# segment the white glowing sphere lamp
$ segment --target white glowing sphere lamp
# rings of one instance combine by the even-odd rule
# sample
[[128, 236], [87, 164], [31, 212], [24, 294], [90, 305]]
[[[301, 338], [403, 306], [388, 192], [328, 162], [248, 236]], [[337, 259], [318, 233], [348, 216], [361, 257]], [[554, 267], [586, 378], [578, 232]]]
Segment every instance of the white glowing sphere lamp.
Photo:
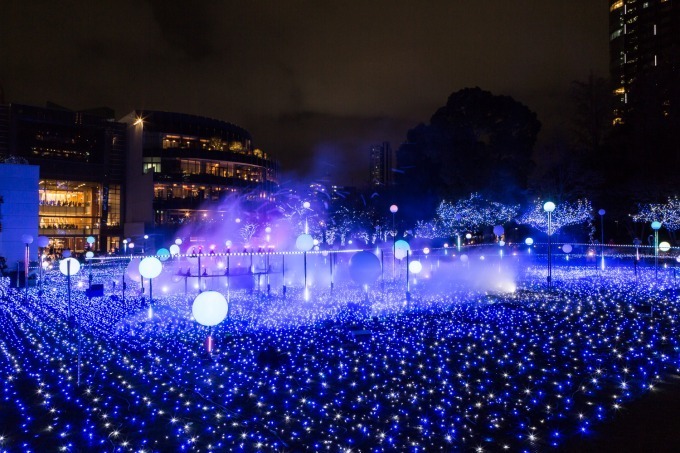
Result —
[[154, 257], [145, 257], [139, 264], [139, 272], [141, 276], [148, 279], [152, 279], [158, 277], [162, 271], [162, 263], [158, 258]]
[[529, 237], [525, 239], [525, 244], [529, 246], [533, 245], [534, 241], [533, 238]]
[[414, 274], [419, 274], [422, 270], [422, 265], [420, 261], [414, 260], [409, 263], [409, 271]]
[[410, 245], [406, 241], [402, 240], [397, 240], [394, 245], [395, 251], [394, 250], [395, 256], [396, 258], [401, 260], [402, 259], [406, 257], [410, 249]]
[[543, 206], [543, 208], [545, 211], [550, 213], [554, 211], [556, 207], [555, 203], [551, 201], [547, 201]]
[[70, 275], [72, 276], [78, 273], [80, 269], [80, 262], [74, 258], [69, 257], [60, 261], [59, 266], [60, 272], [64, 275]]
[[671, 248], [671, 246], [669, 242], [664, 241], [660, 243], [659, 244], [659, 250], [663, 252], [668, 252]]
[[195, 320], [200, 324], [206, 326], [215, 326], [222, 322], [226, 317], [228, 313], [228, 304], [225, 298], [221, 293], [214, 291], [205, 291], [198, 295], [194, 300], [192, 307], [192, 313]]
[[299, 235], [296, 241], [296, 247], [298, 250], [306, 252], [312, 249], [314, 245], [314, 240], [311, 235], [304, 233]]

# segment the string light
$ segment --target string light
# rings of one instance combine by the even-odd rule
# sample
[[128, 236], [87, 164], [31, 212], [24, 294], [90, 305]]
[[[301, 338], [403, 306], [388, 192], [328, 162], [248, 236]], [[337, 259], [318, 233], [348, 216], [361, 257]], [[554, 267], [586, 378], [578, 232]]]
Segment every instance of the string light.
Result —
[[656, 203], [642, 204], [638, 205], [638, 213], [632, 216], [634, 222], [650, 223], [658, 220], [664, 227], [670, 231], [675, 231], [680, 230], [680, 198], [676, 197], [669, 197], [666, 203]]
[[[560, 445], [567, 437], [589, 434], [668, 374], [680, 369], [677, 286], [668, 275], [655, 284], [636, 284], [629, 268], [610, 266], [601, 279], [585, 268], [565, 263], [553, 271], [558, 284], [548, 298], [543, 291], [544, 264], [526, 261], [513, 293], [479, 290], [447, 273], [467, 274], [467, 265], [434, 271], [431, 279], [414, 287], [409, 305], [404, 304], [403, 283], [387, 281], [384, 291], [369, 287], [370, 305], [358, 310], [356, 301], [365, 299], [363, 287], [337, 282], [333, 293], [316, 288], [309, 304], [303, 300], [301, 287], [290, 287], [286, 295], [253, 292], [250, 288], [231, 290], [229, 317], [218, 326], [204, 327], [191, 320], [190, 295], [168, 293], [154, 296], [154, 317], [147, 320], [145, 299], [139, 284], [129, 281], [125, 299], [120, 284], [104, 298], [87, 299], [82, 289], [73, 291], [73, 309], [82, 329], [82, 385], [76, 384], [78, 338], [68, 324], [64, 277], [48, 272], [43, 296], [29, 287], [29, 298], [0, 279], [0, 369], [3, 389], [0, 418], [9, 422], [0, 427], [0, 447], [9, 451], [81, 450], [102, 451], [245, 451], [306, 450], [393, 451], [407, 446], [412, 451], [495, 450], [542, 450]], [[124, 273], [124, 265], [109, 263], [93, 269], [94, 281], [114, 282]], [[652, 282], [651, 269], [641, 269], [641, 281]], [[358, 325], [369, 334], [356, 334]]]
[[[585, 198], [572, 202], [567, 201], [558, 203], [551, 215], [551, 230], [553, 234], [567, 226], [585, 223], [589, 223], [591, 230], [591, 237], [593, 231], [592, 222], [593, 218], [591, 201]], [[545, 233], [548, 231], [548, 220], [543, 206], [544, 202], [541, 200], [536, 200], [532, 207], [517, 219], [517, 223], [528, 225]]]

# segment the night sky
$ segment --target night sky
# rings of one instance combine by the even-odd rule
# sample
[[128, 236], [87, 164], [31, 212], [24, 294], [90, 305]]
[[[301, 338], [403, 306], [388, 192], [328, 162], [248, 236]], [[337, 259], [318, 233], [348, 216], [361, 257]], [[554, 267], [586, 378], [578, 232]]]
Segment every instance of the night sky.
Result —
[[287, 179], [295, 173], [306, 178], [329, 176], [332, 182], [361, 185], [368, 179], [368, 145], [386, 140], [395, 148], [405, 139], [407, 129], [426, 121], [453, 91], [472, 86], [513, 97], [536, 111], [544, 127], [540, 140], [544, 142], [561, 130], [567, 130], [569, 82], [587, 77], [591, 70], [598, 76], [607, 76], [608, 53], [607, 4], [602, 0], [547, 1], [543, 0], [354, 1], [281, 1], [204, 2], [146, 1], [45, 1], [3, 0], [0, 15], [0, 81], [6, 102], [44, 105], [47, 100], [74, 109], [109, 106], [121, 117], [135, 108], [193, 113], [235, 123], [251, 131], [256, 145], [280, 160]]

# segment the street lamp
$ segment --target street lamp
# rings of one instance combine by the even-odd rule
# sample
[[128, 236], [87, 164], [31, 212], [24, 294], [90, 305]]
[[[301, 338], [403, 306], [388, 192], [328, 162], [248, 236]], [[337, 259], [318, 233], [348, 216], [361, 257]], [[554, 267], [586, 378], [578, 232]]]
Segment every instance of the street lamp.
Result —
[[658, 231], [661, 227], [661, 222], [657, 221], [652, 221], [651, 226], [654, 231], [654, 246], [655, 268], [655, 279], [658, 279], [658, 256], [659, 252], [658, 239]]
[[157, 277], [161, 274], [163, 266], [161, 262], [158, 258], [154, 257], [145, 257], [139, 264], [139, 271], [142, 278], [147, 278], [149, 281], [149, 307], [148, 316], [150, 320], [153, 316], [153, 302], [152, 283], [152, 279]]
[[61, 273], [67, 277], [67, 287], [68, 313], [69, 323], [72, 319], [71, 306], [71, 276], [77, 274], [80, 269], [80, 265], [79, 261], [71, 257], [67, 257], [60, 262], [59, 267]]
[[25, 245], [24, 268], [25, 282], [24, 280], [25, 286], [25, 299], [27, 298], [28, 286], [29, 269], [30, 253], [29, 249], [30, 245], [33, 241], [33, 236], [28, 234], [22, 234], [22, 241]]
[[144, 239], [144, 245], [142, 253], [145, 254], [146, 252], [147, 245], [147, 241], [149, 237], [146, 233], [143, 237]]
[[296, 248], [303, 252], [304, 268], [304, 299], [308, 301], [309, 295], [307, 283], [307, 252], [312, 249], [314, 245], [312, 236], [306, 233], [302, 233], [296, 240]]
[[600, 214], [601, 222], [601, 270], [604, 270], [605, 266], [604, 255], [604, 226], [603, 219], [606, 212], [604, 209], [600, 209], [598, 212], [599, 216]]
[[124, 255], [127, 255], [127, 249], [128, 239], [123, 239], [124, 253]]
[[389, 209], [392, 214], [393, 220], [392, 230], [393, 242], [393, 279], [397, 278], [396, 277], [396, 236], [397, 234], [395, 224], [395, 216], [398, 211], [398, 207], [396, 204], [392, 204]]
[[44, 250], [49, 244], [49, 238], [45, 236], [38, 236], [37, 240], [39, 259], [39, 278], [40, 284], [39, 291], [39, 295], [42, 295], [43, 273], [43, 256]]
[[552, 284], [552, 272], [551, 265], [552, 267], [551, 244], [552, 225], [551, 216], [553, 211], [555, 210], [556, 206], [553, 202], [549, 201], [543, 205], [544, 210], [548, 215], [548, 231], [547, 229], [548, 237], [548, 276], [547, 278], [548, 288], [551, 288]]

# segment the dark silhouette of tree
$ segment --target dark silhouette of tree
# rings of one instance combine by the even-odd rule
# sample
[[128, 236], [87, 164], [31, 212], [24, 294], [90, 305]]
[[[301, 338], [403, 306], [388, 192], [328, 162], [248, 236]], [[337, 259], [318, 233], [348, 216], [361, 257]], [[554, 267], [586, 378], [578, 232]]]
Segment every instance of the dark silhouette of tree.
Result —
[[487, 197], [506, 202], [518, 201], [527, 186], [528, 175], [533, 165], [531, 157], [536, 138], [541, 126], [534, 113], [524, 105], [507, 96], [498, 96], [478, 88], [467, 88], [451, 94], [446, 105], [438, 109], [432, 117], [429, 125], [421, 124], [408, 132], [407, 142], [397, 150], [397, 160], [400, 172], [396, 174], [396, 181], [402, 205], [413, 204], [419, 208], [419, 218], [431, 216], [439, 200], [460, 198], [472, 192], [479, 192]]

